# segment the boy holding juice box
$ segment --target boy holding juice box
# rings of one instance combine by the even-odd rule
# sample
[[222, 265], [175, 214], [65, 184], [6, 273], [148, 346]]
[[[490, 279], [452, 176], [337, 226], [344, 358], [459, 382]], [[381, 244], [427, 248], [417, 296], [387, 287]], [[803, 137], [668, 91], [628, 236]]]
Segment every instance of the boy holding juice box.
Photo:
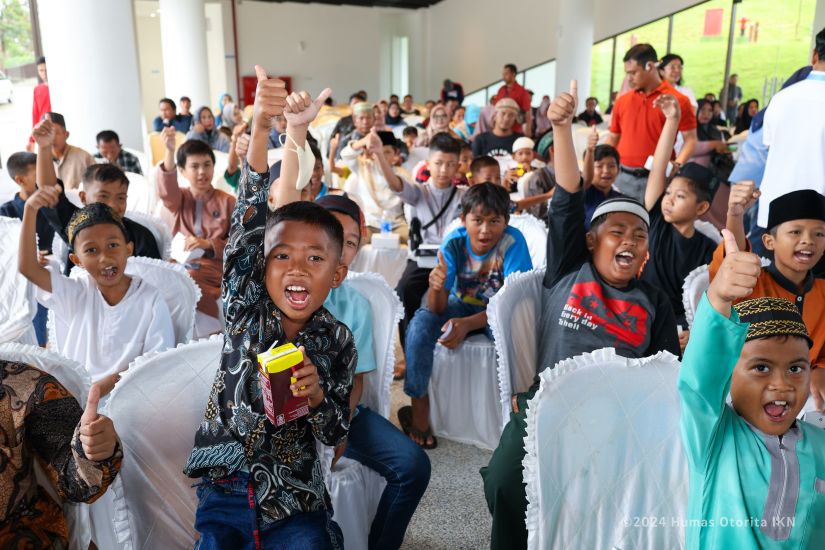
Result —
[[[333, 520], [330, 500], [325, 488], [315, 439], [333, 447], [345, 441], [349, 427], [349, 400], [357, 356], [351, 332], [322, 306], [329, 292], [343, 281], [347, 268], [342, 263], [343, 230], [340, 222], [328, 210], [309, 202], [292, 203], [270, 212], [267, 205], [270, 185], [308, 185], [315, 160], [306, 145], [306, 129], [331, 91], [325, 90], [314, 102], [305, 92], [287, 97], [284, 82], [269, 78], [259, 66], [250, 146], [242, 172], [224, 259], [223, 291], [225, 330], [222, 360], [184, 473], [204, 479], [199, 485], [195, 528], [200, 534], [199, 549], [284, 547], [300, 543], [303, 547], [324, 549], [343, 548], [342, 533]], [[286, 148], [281, 172], [270, 182], [265, 145], [275, 116], [287, 117]]]

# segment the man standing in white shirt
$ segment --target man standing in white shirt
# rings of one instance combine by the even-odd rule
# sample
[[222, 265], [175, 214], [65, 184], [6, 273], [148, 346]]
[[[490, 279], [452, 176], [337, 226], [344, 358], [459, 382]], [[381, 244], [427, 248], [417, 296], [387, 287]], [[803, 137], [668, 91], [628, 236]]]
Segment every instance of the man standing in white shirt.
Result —
[[767, 227], [770, 202], [781, 195], [800, 189], [814, 189], [825, 196], [825, 106], [825, 28], [816, 35], [812, 61], [812, 71], [805, 80], [783, 90], [773, 97], [766, 111], [763, 130], [763, 144], [769, 148], [764, 175], [761, 185], [761, 195], [759, 203], [758, 227]]

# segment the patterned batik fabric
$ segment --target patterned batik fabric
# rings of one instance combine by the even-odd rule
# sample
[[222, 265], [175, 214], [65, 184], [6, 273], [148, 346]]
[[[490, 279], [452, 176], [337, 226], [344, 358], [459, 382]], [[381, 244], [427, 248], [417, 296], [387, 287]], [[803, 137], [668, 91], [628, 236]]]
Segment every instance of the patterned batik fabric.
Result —
[[61, 508], [37, 483], [34, 471], [35, 457], [43, 467], [60, 497], [71, 502], [92, 502], [105, 492], [120, 469], [122, 453], [119, 441], [112, 457], [97, 463], [86, 458], [79, 439], [79, 426], [82, 410], [75, 398], [52, 376], [25, 364], [0, 361], [0, 548], [65, 548], [67, 544], [67, 527]]
[[225, 332], [221, 363], [212, 388], [203, 420], [195, 436], [195, 445], [184, 471], [190, 477], [224, 478], [240, 470], [249, 472], [262, 520], [266, 524], [303, 512], [327, 509], [330, 505], [314, 440], [333, 446], [345, 441], [349, 426], [349, 397], [357, 356], [351, 331], [323, 308], [318, 309], [293, 341], [296, 346], [304, 346], [308, 357], [317, 368], [325, 399], [308, 415], [277, 428], [266, 419], [257, 370], [257, 354], [264, 352], [276, 342], [286, 343], [280, 312], [267, 293], [265, 286], [264, 232], [268, 211], [269, 174], [253, 172], [244, 162], [224, 260], [223, 296], [225, 315]]

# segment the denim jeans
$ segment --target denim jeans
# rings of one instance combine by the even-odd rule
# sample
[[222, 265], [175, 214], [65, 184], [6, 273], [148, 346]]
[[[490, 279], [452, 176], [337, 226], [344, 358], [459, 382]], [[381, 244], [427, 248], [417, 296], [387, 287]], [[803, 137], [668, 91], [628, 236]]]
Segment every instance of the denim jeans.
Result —
[[427, 454], [416, 444], [382, 416], [366, 407], [358, 406], [358, 412], [352, 420], [344, 456], [357, 461], [381, 475], [387, 483], [380, 500], [369, 534], [369, 550], [394, 550], [401, 546], [408, 525], [415, 510], [429, 483], [431, 467]]
[[[466, 303], [455, 296], [451, 294], [444, 312], [440, 314], [433, 313], [428, 308], [422, 308], [418, 310], [407, 328], [405, 352], [407, 369], [404, 385], [404, 392], [411, 397], [418, 398], [426, 396], [428, 392], [428, 385], [432, 374], [434, 349], [438, 339], [442, 333], [442, 326], [450, 319], [470, 316], [485, 310], [487, 306], [478, 306]], [[492, 334], [488, 326], [483, 329], [488, 338], [492, 339]]]
[[48, 331], [47, 327], [48, 309], [37, 303], [37, 312], [33, 320], [33, 323], [38, 343], [40, 346], [44, 346], [48, 340]]
[[252, 487], [247, 473], [238, 472], [229, 477], [214, 481], [205, 478], [197, 487], [198, 506], [194, 526], [201, 538], [195, 545], [195, 550], [258, 550], [343, 550], [343, 537], [339, 527], [332, 519], [332, 510], [322, 510], [298, 514], [262, 527], [258, 515]]

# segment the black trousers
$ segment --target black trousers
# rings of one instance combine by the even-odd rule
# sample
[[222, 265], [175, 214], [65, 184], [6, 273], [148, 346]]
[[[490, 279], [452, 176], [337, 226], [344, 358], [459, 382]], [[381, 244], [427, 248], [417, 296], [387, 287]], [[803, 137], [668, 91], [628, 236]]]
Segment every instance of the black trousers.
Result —
[[400, 341], [403, 350], [405, 345], [405, 337], [406, 329], [414, 314], [421, 306], [421, 301], [423, 297], [428, 289], [428, 280], [431, 269], [420, 268], [415, 260], [408, 260], [405, 270], [396, 288], [396, 291], [402, 302], [404, 309], [404, 317], [399, 326]]

